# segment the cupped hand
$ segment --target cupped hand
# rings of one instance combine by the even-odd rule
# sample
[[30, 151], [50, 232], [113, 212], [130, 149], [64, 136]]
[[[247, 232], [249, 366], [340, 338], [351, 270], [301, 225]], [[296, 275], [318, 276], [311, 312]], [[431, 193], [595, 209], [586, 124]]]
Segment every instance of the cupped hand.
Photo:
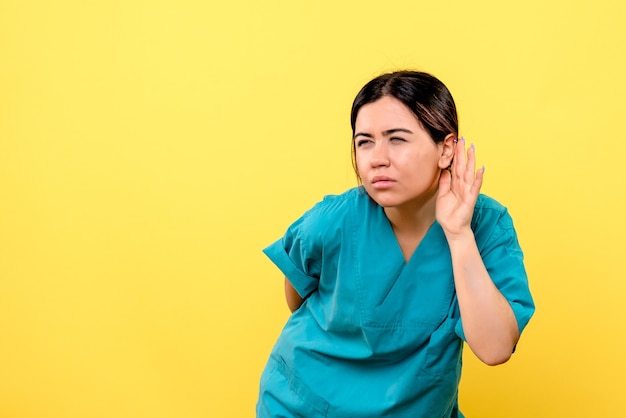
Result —
[[443, 229], [448, 239], [459, 236], [471, 231], [470, 227], [475, 205], [483, 182], [484, 166], [476, 172], [475, 149], [472, 143], [466, 154], [465, 145], [465, 140], [462, 136], [455, 147], [452, 167], [450, 171], [443, 169], [439, 182], [439, 188], [436, 203], [436, 219]]

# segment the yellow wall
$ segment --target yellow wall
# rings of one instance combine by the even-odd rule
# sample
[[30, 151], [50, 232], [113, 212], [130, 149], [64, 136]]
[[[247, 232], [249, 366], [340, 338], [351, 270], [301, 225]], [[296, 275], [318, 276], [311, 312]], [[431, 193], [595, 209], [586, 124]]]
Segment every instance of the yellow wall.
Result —
[[624, 237], [626, 230], [623, 122], [626, 118], [626, 6], [622, 0], [501, 2], [329, 1], [158, 1], [0, 0], [0, 418], [252, 417], [260, 371], [286, 317], [281, 275], [261, 254], [261, 249], [282, 234], [287, 225], [325, 194], [339, 192], [355, 184], [349, 157], [349, 106], [360, 85], [384, 70], [408, 67], [431, 71], [447, 83], [459, 103], [462, 133], [477, 145], [479, 160], [487, 166], [484, 190], [508, 206], [516, 221], [538, 309], [512, 361], [496, 369], [481, 365], [467, 353], [460, 404], [469, 417], [603, 417], [623, 415], [626, 338]]

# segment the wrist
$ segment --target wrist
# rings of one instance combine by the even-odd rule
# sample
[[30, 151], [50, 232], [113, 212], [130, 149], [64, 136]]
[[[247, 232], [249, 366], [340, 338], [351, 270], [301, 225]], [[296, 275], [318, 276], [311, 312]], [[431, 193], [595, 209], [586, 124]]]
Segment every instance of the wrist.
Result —
[[475, 241], [474, 234], [472, 230], [469, 226], [463, 229], [453, 232], [444, 230], [444, 233], [448, 242], [450, 246]]

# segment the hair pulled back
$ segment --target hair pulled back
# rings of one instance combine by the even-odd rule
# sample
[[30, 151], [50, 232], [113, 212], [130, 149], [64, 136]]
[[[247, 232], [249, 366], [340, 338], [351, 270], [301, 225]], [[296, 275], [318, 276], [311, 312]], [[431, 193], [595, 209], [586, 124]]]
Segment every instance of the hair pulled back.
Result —
[[[370, 81], [359, 91], [352, 105], [351, 116], [352, 135], [355, 136], [355, 126], [358, 113], [362, 106], [376, 101], [385, 96], [390, 96], [400, 101], [414, 114], [435, 143], [442, 142], [448, 134], [458, 135], [458, 117], [455, 103], [451, 94], [446, 86], [437, 78], [424, 72], [406, 70], [383, 74]], [[355, 146], [353, 141], [352, 148], [352, 154], [353, 164], [356, 171]]]

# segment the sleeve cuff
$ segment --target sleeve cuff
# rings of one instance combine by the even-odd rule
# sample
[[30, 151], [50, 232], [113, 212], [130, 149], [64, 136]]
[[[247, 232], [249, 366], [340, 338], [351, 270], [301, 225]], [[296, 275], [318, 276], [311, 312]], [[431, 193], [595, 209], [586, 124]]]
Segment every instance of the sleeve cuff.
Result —
[[285, 250], [281, 238], [263, 250], [264, 254], [277, 266], [289, 281], [297, 292], [302, 298], [305, 298], [313, 292], [318, 286], [318, 279], [306, 274], [296, 267]]

